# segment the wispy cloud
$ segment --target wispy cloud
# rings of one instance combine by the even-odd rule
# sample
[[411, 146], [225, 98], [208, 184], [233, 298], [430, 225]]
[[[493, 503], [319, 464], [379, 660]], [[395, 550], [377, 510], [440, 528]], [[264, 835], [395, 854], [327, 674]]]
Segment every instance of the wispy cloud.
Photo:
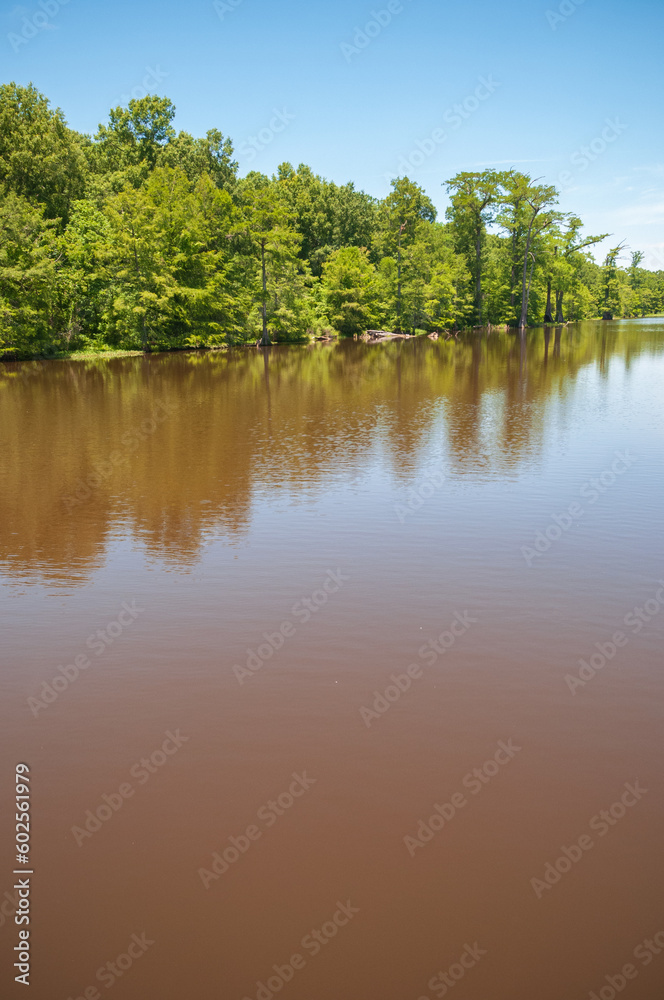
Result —
[[627, 205], [613, 209], [609, 214], [609, 218], [612, 218], [624, 224], [641, 225], [661, 225], [664, 221], [664, 200], [660, 200], [655, 202], [646, 202], [635, 204]]
[[664, 164], [658, 164], [650, 164], [632, 167], [635, 173], [645, 173], [654, 176], [664, 178]]

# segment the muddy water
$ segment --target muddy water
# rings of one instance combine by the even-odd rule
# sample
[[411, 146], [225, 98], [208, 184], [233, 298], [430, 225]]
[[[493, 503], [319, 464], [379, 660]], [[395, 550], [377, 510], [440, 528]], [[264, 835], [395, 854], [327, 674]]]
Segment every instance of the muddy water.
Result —
[[30, 764], [32, 795], [31, 996], [37, 1000], [106, 996], [136, 1000], [421, 1000], [444, 996], [481, 1000], [654, 999], [664, 984], [661, 760], [664, 602], [663, 450], [664, 322], [650, 320], [465, 339], [459, 343], [345, 344], [234, 353], [5, 365], [0, 374], [0, 546], [2, 638], [2, 845], [0, 953], [3, 996], [23, 996], [11, 966], [18, 930], [11, 918], [14, 763]]

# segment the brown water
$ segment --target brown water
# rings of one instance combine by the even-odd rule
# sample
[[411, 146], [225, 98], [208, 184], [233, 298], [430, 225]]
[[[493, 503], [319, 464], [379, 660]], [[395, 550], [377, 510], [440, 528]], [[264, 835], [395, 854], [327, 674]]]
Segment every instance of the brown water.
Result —
[[2, 683], [1, 895], [14, 884], [14, 763], [30, 764], [33, 809], [30, 992], [12, 981], [17, 926], [0, 912], [0, 993], [49, 1000], [112, 995], [120, 1000], [434, 1000], [558, 1000], [662, 998], [664, 978], [662, 798], [663, 458], [664, 322], [652, 320], [581, 326], [452, 342], [356, 343], [83, 362], [63, 361], [0, 366]]

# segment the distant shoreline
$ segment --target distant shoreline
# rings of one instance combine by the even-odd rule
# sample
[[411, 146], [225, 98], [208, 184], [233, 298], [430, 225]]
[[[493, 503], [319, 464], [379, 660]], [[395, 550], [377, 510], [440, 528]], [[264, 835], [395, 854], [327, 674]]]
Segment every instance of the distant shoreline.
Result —
[[[195, 347], [179, 347], [168, 350], [147, 351], [137, 350], [113, 350], [60, 352], [48, 355], [35, 354], [29, 357], [0, 359], [0, 366], [11, 365], [37, 361], [85, 361], [112, 360], [133, 357], [151, 357], [175, 354], [210, 353], [226, 353], [233, 350], [244, 349], [257, 349], [254, 341], [246, 343]], [[664, 319], [664, 314], [654, 314], [645, 316], [615, 319], [607, 322], [600, 318], [571, 321], [561, 324], [539, 324], [527, 327], [526, 331], [542, 330], [576, 326], [582, 323], [627, 322], [635, 322], [646, 320]], [[457, 332], [457, 336], [480, 332], [519, 334], [518, 328], [501, 326], [468, 328]], [[312, 346], [321, 341], [314, 340], [310, 341], [275, 342], [269, 346], [275, 347]], [[353, 338], [339, 337], [321, 342], [328, 343], [353, 342]], [[419, 332], [407, 338], [412, 340], [429, 339], [427, 332]], [[377, 344], [382, 342], [362, 341]]]

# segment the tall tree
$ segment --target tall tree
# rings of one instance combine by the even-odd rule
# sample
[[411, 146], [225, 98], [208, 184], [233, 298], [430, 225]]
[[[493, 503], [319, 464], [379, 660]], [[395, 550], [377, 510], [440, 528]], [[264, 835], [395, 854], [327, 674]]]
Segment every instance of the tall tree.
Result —
[[394, 258], [397, 263], [397, 302], [396, 329], [401, 332], [403, 317], [403, 300], [404, 253], [417, 242], [426, 227], [427, 223], [435, 223], [437, 213], [432, 202], [426, 195], [422, 188], [407, 178], [400, 178], [392, 181], [392, 190], [382, 204], [380, 214], [380, 230], [376, 238], [377, 245], [381, 256]]
[[[555, 248], [556, 263], [555, 276], [555, 323], [564, 323], [564, 298], [565, 292], [570, 282], [578, 272], [579, 265], [588, 255], [583, 253], [590, 247], [606, 239], [609, 234], [604, 233], [596, 236], [582, 236], [583, 221], [577, 216], [569, 213], [566, 217], [566, 225], [564, 229], [556, 228], [553, 235], [553, 241]], [[547, 317], [551, 316], [551, 274], [549, 278], [547, 304]], [[553, 322], [552, 318], [545, 318], [545, 322]]]
[[465, 256], [475, 283], [474, 304], [476, 324], [481, 327], [483, 319], [482, 274], [482, 255], [486, 237], [487, 227], [495, 218], [495, 207], [500, 198], [502, 181], [504, 176], [493, 170], [486, 170], [481, 172], [462, 172], [446, 182], [447, 191], [451, 196], [451, 204], [446, 211], [446, 217], [451, 224], [457, 250]]
[[502, 189], [500, 203], [496, 219], [497, 224], [506, 234], [506, 241], [504, 249], [507, 253], [509, 261], [509, 320], [518, 322], [521, 285], [521, 269], [528, 223], [524, 198], [529, 180], [528, 176], [513, 169], [502, 175]]
[[617, 261], [624, 247], [624, 240], [620, 245], [609, 250], [604, 261], [603, 272], [603, 319], [610, 320], [622, 311], [622, 301], [621, 288], [617, 265]]
[[260, 264], [261, 346], [269, 346], [271, 342], [268, 327], [268, 287], [270, 271], [276, 278], [279, 268], [291, 263], [296, 256], [301, 240], [293, 225], [293, 220], [278, 192], [276, 184], [260, 174], [249, 174], [242, 186], [240, 195], [244, 220], [239, 225], [238, 233], [245, 241], [245, 247], [250, 254], [256, 254]]
[[630, 257], [631, 259], [629, 271], [629, 283], [631, 304], [630, 313], [642, 316], [645, 315], [645, 307], [643, 291], [644, 289], [644, 273], [641, 267], [645, 254], [641, 251], [632, 251]]
[[524, 330], [527, 325], [529, 301], [533, 275], [537, 260], [543, 249], [539, 244], [539, 238], [562, 217], [561, 213], [554, 211], [552, 206], [557, 203], [558, 193], [553, 186], [536, 184], [528, 175], [512, 173], [505, 199], [511, 206], [514, 219], [523, 212], [523, 223], [525, 234], [522, 249], [521, 278], [521, 305], [519, 319], [519, 329]]
[[100, 154], [104, 170], [119, 170], [125, 167], [145, 163], [150, 169], [155, 166], [160, 152], [176, 135], [172, 122], [176, 109], [169, 99], [147, 94], [144, 98], [130, 100], [126, 108], [120, 106], [110, 109], [108, 125], [100, 124], [95, 139], [95, 150]]
[[42, 207], [30, 204], [23, 196], [10, 192], [0, 196], [0, 357], [25, 357], [34, 352], [50, 352], [58, 348], [57, 310], [59, 277], [54, 222], [44, 219]]

